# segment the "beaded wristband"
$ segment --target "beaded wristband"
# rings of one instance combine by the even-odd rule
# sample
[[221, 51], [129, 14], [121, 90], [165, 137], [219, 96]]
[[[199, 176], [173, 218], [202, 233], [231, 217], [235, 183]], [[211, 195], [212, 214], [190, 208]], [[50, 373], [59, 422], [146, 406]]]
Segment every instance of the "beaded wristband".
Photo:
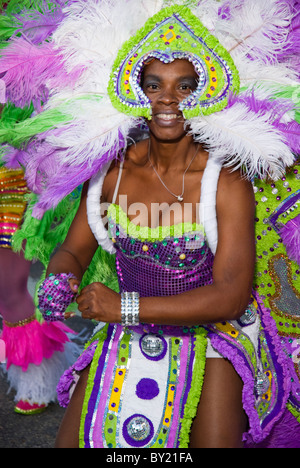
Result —
[[136, 292], [122, 292], [121, 295], [121, 322], [122, 326], [135, 326], [139, 325], [139, 294]]
[[58, 274], [50, 274], [43, 282], [38, 290], [38, 307], [43, 316], [46, 321], [63, 321], [65, 318], [65, 312], [68, 306], [74, 301], [76, 294], [72, 291], [68, 280], [71, 278], [77, 279], [73, 274], [60, 273]]

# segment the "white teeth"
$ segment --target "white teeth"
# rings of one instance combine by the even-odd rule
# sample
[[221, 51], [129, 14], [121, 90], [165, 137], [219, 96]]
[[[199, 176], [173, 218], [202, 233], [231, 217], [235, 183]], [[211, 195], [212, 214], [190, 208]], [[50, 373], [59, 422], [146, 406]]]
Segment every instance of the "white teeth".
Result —
[[157, 114], [157, 117], [161, 119], [168, 120], [173, 120], [178, 118], [179, 117], [175, 114]]

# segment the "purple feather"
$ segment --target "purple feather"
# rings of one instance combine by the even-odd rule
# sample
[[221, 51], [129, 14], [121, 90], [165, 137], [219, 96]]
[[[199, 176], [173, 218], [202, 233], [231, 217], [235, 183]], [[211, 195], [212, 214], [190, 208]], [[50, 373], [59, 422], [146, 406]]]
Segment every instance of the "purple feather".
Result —
[[46, 6], [40, 11], [30, 10], [22, 13], [22, 15], [16, 15], [16, 19], [17, 19], [20, 26], [15, 32], [15, 34], [21, 33], [23, 37], [30, 41], [34, 44], [38, 44], [44, 41], [55, 31], [57, 27], [63, 20], [65, 16], [62, 11], [61, 7], [57, 7], [50, 11], [46, 11]]
[[230, 94], [228, 106], [230, 106], [238, 102], [245, 104], [248, 108], [250, 110], [257, 114], [264, 115], [269, 114], [269, 118], [270, 122], [279, 122], [286, 113], [294, 109], [294, 104], [290, 100], [282, 98], [272, 99], [268, 98], [264, 99], [259, 99], [255, 94], [255, 92], [250, 90], [250, 92], [246, 92], [236, 95]]
[[286, 113], [294, 110], [294, 104], [290, 100], [282, 98], [272, 99], [260, 99], [256, 97], [254, 92], [246, 92], [238, 95], [231, 94], [229, 97], [229, 107], [238, 102], [242, 103], [247, 106], [248, 109], [258, 115], [265, 115], [269, 123], [281, 133], [283, 139], [293, 153], [298, 154], [300, 153], [300, 124], [296, 121], [292, 121], [288, 123], [283, 123], [283, 118]]
[[121, 151], [125, 144], [125, 136], [120, 132], [112, 148], [107, 152], [91, 161], [79, 165], [63, 163], [64, 154], [70, 148], [55, 148], [45, 141], [47, 134], [59, 131], [61, 129], [56, 129], [51, 131], [41, 134], [27, 145], [26, 149], [17, 151], [8, 151], [5, 158], [9, 166], [19, 163], [25, 167], [25, 176], [28, 187], [31, 191], [39, 195], [38, 201], [33, 210], [33, 216], [40, 219], [46, 211], [57, 206], [57, 204], [79, 186], [88, 180], [96, 173], [103, 168], [105, 164], [118, 158]]
[[280, 229], [279, 234], [284, 244], [285, 244], [287, 253], [291, 259], [295, 261], [300, 265], [300, 214], [297, 217], [289, 221]]
[[218, 16], [223, 20], [230, 20], [232, 16], [231, 11], [230, 4], [229, 0], [228, 2], [225, 2], [218, 10]]
[[290, 23], [290, 26], [285, 46], [278, 51], [276, 57], [279, 62], [288, 63], [294, 70], [299, 72], [299, 68], [300, 60], [299, 62], [300, 46], [300, 2], [296, 0], [288, 0], [288, 4], [290, 5], [291, 11], [294, 15]]
[[46, 81], [49, 87], [71, 85], [78, 78], [80, 71], [76, 69], [68, 75], [64, 67], [64, 61], [58, 50], [54, 49], [51, 44], [47, 43], [40, 45], [34, 45], [22, 38], [15, 38], [10, 43], [2, 52], [0, 60], [0, 74], [5, 73], [2, 79], [5, 83], [6, 87], [6, 99], [9, 100], [19, 107], [24, 107], [32, 102], [38, 110], [41, 102], [46, 102], [48, 95], [48, 90], [45, 85]]
[[285, 138], [287, 144], [291, 150], [291, 151], [297, 155], [299, 155], [300, 153], [300, 125], [297, 121], [293, 121], [287, 124], [279, 123], [277, 124], [277, 128], [282, 132]]
[[21, 164], [22, 167], [24, 164], [24, 160], [22, 157], [22, 151], [11, 146], [7, 145], [2, 145], [3, 154], [2, 158], [4, 163], [8, 168], [13, 169], [19, 169]]
[[[109, 161], [109, 156], [108, 154], [105, 162], [101, 159], [96, 161], [95, 160], [91, 166], [89, 163], [79, 166], [60, 165], [57, 173], [48, 180], [47, 188], [41, 193], [38, 200], [33, 209], [33, 217], [40, 219], [46, 211], [57, 206], [57, 204], [79, 186], [89, 179], [102, 168], [105, 163]], [[28, 169], [27, 167], [25, 176], [30, 189], [30, 187], [28, 176]], [[115, 159], [113, 154], [110, 155], [111, 160]]]

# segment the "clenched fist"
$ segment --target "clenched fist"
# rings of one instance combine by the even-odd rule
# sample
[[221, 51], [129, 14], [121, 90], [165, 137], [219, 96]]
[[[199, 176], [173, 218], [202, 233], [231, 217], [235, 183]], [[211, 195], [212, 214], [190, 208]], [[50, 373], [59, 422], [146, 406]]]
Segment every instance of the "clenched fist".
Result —
[[[78, 305], [78, 308], [82, 315], [82, 318], [87, 319], [105, 322], [116, 323], [121, 323], [121, 300], [120, 295], [101, 283], [95, 282], [85, 287], [78, 295], [76, 300]], [[78, 282], [69, 280], [71, 287], [74, 291], [78, 290]]]

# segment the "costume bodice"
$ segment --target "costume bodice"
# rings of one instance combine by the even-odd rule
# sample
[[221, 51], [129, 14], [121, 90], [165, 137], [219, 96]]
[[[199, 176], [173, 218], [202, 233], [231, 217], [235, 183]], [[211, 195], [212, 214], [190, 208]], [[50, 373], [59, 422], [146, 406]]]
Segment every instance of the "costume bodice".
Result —
[[108, 210], [108, 217], [109, 235], [116, 249], [116, 267], [121, 291], [134, 291], [139, 292], [140, 296], [159, 296], [174, 295], [212, 282], [212, 275], [213, 255], [207, 243], [202, 227], [197, 224], [186, 223], [168, 227], [151, 228], [137, 226], [129, 220], [120, 206], [112, 204]]

